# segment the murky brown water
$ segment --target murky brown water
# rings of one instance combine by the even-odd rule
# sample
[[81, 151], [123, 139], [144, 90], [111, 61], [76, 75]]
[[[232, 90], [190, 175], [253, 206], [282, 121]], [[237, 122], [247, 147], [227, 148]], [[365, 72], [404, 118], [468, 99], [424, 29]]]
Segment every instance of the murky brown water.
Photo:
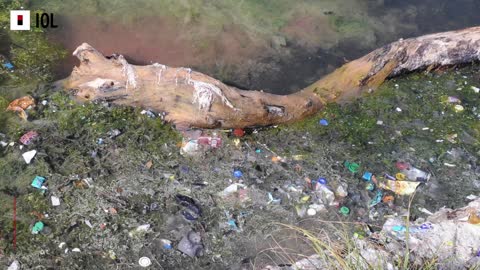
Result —
[[[157, 62], [168, 65], [192, 67], [234, 85], [249, 89], [262, 89], [278, 93], [289, 93], [307, 85], [347, 61], [394, 40], [432, 32], [456, 29], [480, 24], [480, 2], [473, 0], [447, 1], [443, 0], [404, 1], [394, 0], [373, 1], [361, 0], [350, 0], [343, 3], [296, 1], [280, 1], [275, 4], [259, 1], [243, 1], [238, 4], [228, 1], [222, 4], [214, 4], [203, 1], [187, 0], [169, 4], [146, 0], [139, 1], [137, 5], [99, 0], [87, 0], [84, 7], [72, 1], [39, 1], [31, 4], [56, 12], [60, 27], [50, 32], [50, 37], [72, 51], [83, 42], [89, 43], [105, 54], [118, 53], [124, 54], [132, 62], [142, 64]], [[66, 77], [76, 62], [72, 56], [58, 67], [57, 78]]]

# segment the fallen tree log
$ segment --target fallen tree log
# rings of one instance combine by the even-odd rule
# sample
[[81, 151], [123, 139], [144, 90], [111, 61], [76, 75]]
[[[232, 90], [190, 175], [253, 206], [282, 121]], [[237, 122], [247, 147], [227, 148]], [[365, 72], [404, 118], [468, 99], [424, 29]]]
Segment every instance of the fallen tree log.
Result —
[[80, 101], [94, 101], [103, 100], [119, 104], [141, 107], [160, 113], [165, 113], [165, 119], [182, 128], [194, 127], [207, 128], [237, 128], [249, 126], [262, 126], [296, 121], [321, 110], [327, 102], [343, 102], [358, 96], [364, 91], [378, 87], [387, 79], [404, 73], [473, 62], [480, 60], [480, 27], [434, 34], [397, 41], [376, 50], [356, 60], [349, 62], [328, 75], [297, 93], [284, 96], [271, 94], [260, 91], [245, 91], [225, 84], [204, 74], [182, 67], [176, 68], [158, 64], [139, 66], [129, 64], [122, 55], [114, 55], [106, 57], [85, 42], [72, 53], [80, 60], [80, 65], [73, 70], [70, 76], [63, 81], [64, 88], [68, 90]]

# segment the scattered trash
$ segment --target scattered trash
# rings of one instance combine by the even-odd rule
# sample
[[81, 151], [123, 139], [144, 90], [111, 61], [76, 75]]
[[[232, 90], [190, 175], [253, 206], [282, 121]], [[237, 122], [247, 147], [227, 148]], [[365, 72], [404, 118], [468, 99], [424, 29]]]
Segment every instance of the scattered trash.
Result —
[[165, 239], [161, 239], [160, 241], [162, 244], [163, 248], [167, 249], [171, 249], [173, 248], [172, 246], [172, 242], [169, 240]]
[[82, 251], [78, 248], [74, 248], [73, 247], [72, 252], [80, 252]]
[[345, 160], [344, 165], [349, 171], [353, 173], [357, 173], [359, 171], [360, 165], [356, 163], [346, 161]]
[[324, 126], [328, 126], [329, 124], [329, 122], [325, 119], [320, 119], [319, 122], [320, 125]]
[[53, 206], [60, 206], [61, 202], [60, 204], [60, 198], [59, 198], [55, 196], [51, 196], [51, 201]]
[[459, 98], [452, 96], [448, 96], [447, 101], [449, 103], [461, 103], [461, 100]]
[[307, 215], [312, 216], [316, 215], [317, 211], [315, 209], [311, 208], [310, 207], [307, 211]]
[[367, 171], [367, 172], [364, 173], [362, 177], [362, 179], [364, 179], [366, 181], [371, 181], [372, 179], [373, 174]]
[[344, 206], [343, 205], [340, 209], [340, 213], [345, 216], [348, 216], [350, 212], [350, 209], [348, 207]]
[[471, 86], [471, 89], [476, 93], [480, 93], [480, 88], [473, 86]]
[[238, 129], [234, 129], [233, 132], [232, 132], [235, 137], [243, 137], [245, 135], [245, 131], [243, 129], [237, 128]]
[[266, 203], [271, 204], [280, 204], [281, 200], [282, 199], [275, 199], [272, 194], [273, 193], [268, 192], [268, 202]]
[[243, 174], [240, 170], [236, 170], [233, 172], [233, 176], [236, 178], [240, 178], [244, 175]]
[[402, 181], [407, 179], [411, 181], [426, 182], [430, 179], [430, 174], [417, 168], [413, 167], [409, 164], [404, 162], [398, 162], [397, 161], [396, 166], [401, 172], [402, 176], [401, 177], [399, 173], [400, 179], [398, 176], [397, 179], [398, 180]]
[[129, 236], [132, 237], [133, 237], [145, 234], [150, 228], [150, 224], [144, 224], [139, 226], [133, 230], [129, 232]]
[[26, 133], [18, 140], [25, 145], [29, 145], [38, 137], [38, 133], [35, 131], [30, 131]]
[[381, 120], [377, 120], [376, 124], [379, 125], [383, 125], [384, 122]]
[[3, 63], [2, 66], [7, 69], [9, 70], [13, 70], [14, 68], [13, 64], [9, 62], [5, 62], [7, 63]]
[[153, 166], [153, 162], [154, 161], [150, 160], [146, 162], [148, 163], [145, 164], [145, 168], [148, 170], [149, 169]]
[[461, 105], [458, 104], [453, 107], [455, 112], [460, 112], [464, 111], [464, 107]]
[[398, 107], [395, 109], [397, 112], [402, 112], [402, 109]]
[[422, 207], [419, 207], [418, 209], [419, 211], [428, 215], [433, 215], [433, 213], [427, 209]]
[[399, 195], [409, 195], [413, 194], [420, 183], [420, 182], [399, 181], [385, 180], [385, 182], [380, 183], [380, 187], [383, 188], [390, 190], [394, 192]]
[[200, 234], [192, 231], [191, 231], [185, 235], [180, 241], [178, 246], [178, 250], [187, 255], [191, 257], [203, 256], [203, 246], [201, 243], [201, 238]]
[[228, 225], [230, 230], [233, 231], [239, 231], [239, 229], [236, 223], [235, 219], [231, 219], [233, 218], [229, 219], [227, 222], [227, 226]]
[[85, 219], [84, 222], [90, 229], [93, 229], [93, 226], [89, 220]]
[[144, 267], [148, 267], [152, 264], [150, 259], [147, 257], [141, 257], [138, 262], [140, 266]]
[[478, 196], [472, 194], [470, 195], [469, 195], [465, 198], [468, 200], [475, 200], [479, 198]]
[[287, 161], [286, 160], [279, 156], [272, 156], [271, 161], [274, 163], [283, 162]]
[[480, 224], [480, 217], [476, 212], [476, 210], [471, 210], [471, 212], [468, 218], [468, 223], [473, 224]]
[[26, 163], [26, 164], [30, 164], [31, 160], [33, 159], [37, 152], [36, 150], [30, 150], [32, 151], [28, 151], [22, 154], [23, 157]]
[[16, 260], [14, 260], [9, 266], [7, 269], [8, 270], [20, 270], [20, 263]]
[[375, 197], [370, 201], [369, 206], [370, 207], [372, 207], [378, 204], [382, 201], [383, 196], [383, 192], [381, 190], [377, 190], [376, 193]]
[[43, 183], [45, 182], [46, 178], [39, 176], [35, 176], [35, 177], [32, 182], [31, 185], [32, 186], [38, 189], [42, 189]]
[[371, 191], [373, 191], [375, 188], [375, 184], [370, 182], [368, 184], [367, 182], [366, 189], [366, 190]]
[[110, 137], [108, 138], [112, 138], [112, 139], [120, 135], [121, 133], [121, 131], [117, 129], [112, 129], [114, 130], [109, 130], [111, 131], [107, 132], [107, 135]]
[[319, 184], [326, 185], [327, 183], [327, 182], [326, 178], [322, 178], [322, 177], [317, 180], [317, 181]]
[[182, 206], [185, 208], [181, 211], [181, 212], [185, 219], [192, 221], [197, 220], [202, 214], [201, 208], [196, 204], [195, 200], [187, 196], [179, 194], [178, 193], [175, 197], [177, 202]]
[[389, 203], [394, 201], [394, 196], [390, 195], [385, 195], [382, 200], [384, 204], [385, 203]]
[[343, 198], [343, 197], [347, 197], [348, 195], [347, 188], [345, 187], [341, 184], [337, 187], [336, 191], [336, 195]]
[[39, 234], [44, 228], [44, 223], [40, 221], [39, 221], [35, 223], [33, 227], [31, 232], [33, 233], [31, 234]]
[[19, 98], [12, 101], [8, 106], [6, 110], [9, 111], [13, 111], [19, 113], [21, 118], [24, 120], [27, 120], [27, 115], [25, 111], [26, 110], [34, 106], [35, 106], [35, 100], [30, 96], [26, 96]]
[[230, 185], [221, 192], [220, 193], [219, 195], [222, 197], [226, 197], [233, 193], [237, 192], [239, 189], [239, 187], [245, 187], [245, 185], [237, 183], [235, 183]]
[[322, 184], [316, 184], [314, 188], [319, 198], [319, 202], [327, 205], [332, 206], [336, 205], [334, 192], [327, 187], [326, 185]]
[[196, 139], [191, 139], [185, 140], [182, 142], [181, 153], [183, 155], [194, 155], [199, 153], [203, 150], [213, 149], [220, 148], [222, 144], [222, 139], [215, 134], [217, 133], [214, 133], [211, 137], [205, 136], [201, 136]]
[[156, 116], [157, 115], [153, 112], [149, 110], [142, 110], [140, 113], [143, 115], [145, 115], [150, 118], [155, 118]]

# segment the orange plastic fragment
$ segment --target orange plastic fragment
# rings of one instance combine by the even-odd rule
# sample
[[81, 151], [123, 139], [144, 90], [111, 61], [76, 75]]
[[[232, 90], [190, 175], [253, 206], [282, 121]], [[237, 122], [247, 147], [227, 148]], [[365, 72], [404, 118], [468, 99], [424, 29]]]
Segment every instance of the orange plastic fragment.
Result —
[[387, 195], [383, 197], [383, 201], [384, 203], [388, 203], [394, 201], [394, 196], [390, 195]]

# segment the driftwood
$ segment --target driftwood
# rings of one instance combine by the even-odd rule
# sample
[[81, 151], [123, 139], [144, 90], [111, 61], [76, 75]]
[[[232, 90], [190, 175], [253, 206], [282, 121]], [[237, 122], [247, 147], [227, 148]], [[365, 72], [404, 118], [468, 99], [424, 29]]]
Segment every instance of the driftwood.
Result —
[[211, 77], [187, 68], [177, 68], [156, 64], [145, 66], [136, 66], [128, 63], [122, 55], [114, 55], [106, 57], [89, 45], [85, 43], [78, 47], [73, 54], [80, 60], [80, 66], [74, 68], [70, 76], [63, 81], [65, 89], [70, 90], [77, 100], [84, 101], [104, 100], [115, 103], [139, 107], [166, 114], [165, 119], [181, 127], [222, 128], [236, 128], [277, 124], [295, 121], [319, 111], [328, 102], [342, 102], [358, 96], [367, 89], [375, 89], [387, 79], [406, 72], [434, 69], [440, 67], [467, 63], [480, 60], [480, 26], [466, 29], [423, 36], [394, 42], [346, 64], [313, 84], [291, 95], [282, 96], [256, 91], [245, 91], [227, 85]]

